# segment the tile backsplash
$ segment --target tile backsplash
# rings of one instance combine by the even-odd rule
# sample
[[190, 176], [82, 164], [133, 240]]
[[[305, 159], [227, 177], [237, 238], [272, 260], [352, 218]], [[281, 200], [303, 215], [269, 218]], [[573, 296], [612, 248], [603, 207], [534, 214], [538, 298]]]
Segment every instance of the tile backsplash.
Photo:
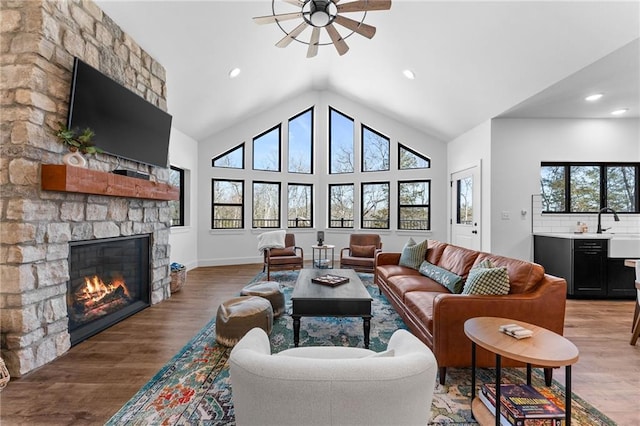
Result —
[[[577, 222], [587, 223], [588, 228], [588, 232], [596, 233], [597, 227], [597, 214], [593, 213], [584, 213], [564, 214], [542, 213], [542, 198], [540, 194], [534, 194], [532, 197], [532, 204], [531, 208], [532, 214], [532, 232], [574, 232], [576, 229]], [[601, 225], [603, 229], [608, 228], [607, 233], [631, 233], [635, 234], [640, 233], [640, 214], [619, 214], [620, 221], [617, 223], [611, 213], [603, 213], [601, 216]]]

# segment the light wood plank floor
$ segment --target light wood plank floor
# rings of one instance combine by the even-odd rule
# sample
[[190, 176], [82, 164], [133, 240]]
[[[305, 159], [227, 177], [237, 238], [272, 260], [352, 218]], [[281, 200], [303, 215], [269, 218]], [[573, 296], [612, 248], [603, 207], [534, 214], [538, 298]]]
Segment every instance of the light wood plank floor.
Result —
[[[261, 264], [199, 268], [189, 272], [186, 286], [168, 300], [149, 308], [72, 348], [67, 354], [20, 379], [12, 380], [7, 388], [0, 393], [0, 424], [5, 425], [27, 424], [60, 425], [103, 424], [215, 315], [219, 303], [235, 295], [261, 268]], [[565, 335], [580, 348], [580, 360], [573, 368], [573, 391], [609, 416], [620, 425], [640, 425], [640, 345], [633, 347], [629, 345], [630, 331], [634, 301], [582, 301], [568, 300]], [[554, 371], [554, 377], [563, 383], [563, 368]]]

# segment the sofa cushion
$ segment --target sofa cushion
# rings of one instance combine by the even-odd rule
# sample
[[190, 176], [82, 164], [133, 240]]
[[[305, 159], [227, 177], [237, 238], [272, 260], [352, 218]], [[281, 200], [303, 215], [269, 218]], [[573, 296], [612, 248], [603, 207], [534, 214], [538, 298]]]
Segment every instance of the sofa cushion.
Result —
[[408, 267], [413, 269], [418, 270], [423, 260], [425, 260], [426, 255], [428, 247], [428, 240], [424, 240], [424, 241], [420, 243], [416, 243], [411, 237], [404, 247], [399, 261], [399, 265]]
[[509, 293], [509, 278], [506, 267], [494, 267], [490, 260], [485, 260], [470, 270], [468, 277], [464, 285], [463, 294], [490, 295], [505, 295]]
[[419, 271], [421, 274], [432, 279], [446, 287], [450, 292], [458, 294], [462, 291], [464, 283], [462, 277], [447, 270], [430, 263], [426, 260], [421, 263]]
[[359, 245], [351, 245], [350, 247], [352, 256], [357, 257], [373, 258], [375, 253], [376, 247], [375, 245], [365, 245], [363, 246]]
[[479, 252], [465, 248], [449, 244], [444, 249], [441, 257], [437, 263], [437, 266], [441, 267], [454, 273], [461, 276], [464, 280], [467, 276], [479, 253]]
[[426, 260], [432, 264], [437, 265], [442, 255], [445, 248], [448, 244], [435, 240], [429, 240], [429, 245], [428, 250], [426, 256]]
[[448, 289], [430, 278], [420, 275], [403, 275], [399, 276], [394, 276], [387, 279], [387, 284], [394, 293], [400, 296], [401, 299], [404, 299], [404, 295], [408, 292], [422, 291], [444, 293], [449, 293]]
[[386, 281], [387, 281], [391, 278], [389, 277], [406, 275], [421, 276], [419, 271], [406, 267], [398, 265], [392, 264], [386, 264], [384, 265], [378, 265], [376, 269], [378, 276]]
[[543, 266], [530, 262], [487, 253], [480, 253], [476, 260], [476, 264], [481, 262], [486, 259], [490, 260], [493, 265], [506, 267], [510, 281], [510, 294], [518, 294], [531, 292], [541, 282], [545, 272]]
[[285, 248], [271, 248], [269, 251], [269, 256], [273, 257], [274, 256], [296, 256], [295, 248], [293, 247], [287, 247]]

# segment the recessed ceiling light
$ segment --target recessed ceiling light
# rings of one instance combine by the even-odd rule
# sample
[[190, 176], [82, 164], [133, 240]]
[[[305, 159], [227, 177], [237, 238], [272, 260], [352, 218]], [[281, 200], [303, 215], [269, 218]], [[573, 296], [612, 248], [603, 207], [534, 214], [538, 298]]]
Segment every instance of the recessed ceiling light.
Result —
[[229, 73], [229, 78], [235, 78], [241, 73], [241, 69], [239, 68], [233, 68]]
[[596, 101], [603, 97], [603, 94], [601, 93], [596, 93], [598, 94], [593, 94], [586, 97], [585, 100], [591, 102]]
[[622, 108], [624, 109], [619, 109], [611, 112], [611, 115], [620, 115], [626, 113], [628, 110], [628, 108]]
[[415, 78], [415, 74], [412, 70], [408, 69], [404, 69], [402, 73], [407, 79], [414, 80]]

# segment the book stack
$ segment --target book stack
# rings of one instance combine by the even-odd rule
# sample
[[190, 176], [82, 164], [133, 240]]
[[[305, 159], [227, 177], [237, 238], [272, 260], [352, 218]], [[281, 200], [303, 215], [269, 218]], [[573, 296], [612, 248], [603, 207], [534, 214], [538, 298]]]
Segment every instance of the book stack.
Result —
[[516, 324], [507, 324], [499, 326], [499, 331], [500, 331], [508, 335], [517, 339], [521, 339], [530, 337], [533, 335], [533, 331], [525, 328]]
[[[565, 418], [565, 411], [533, 387], [528, 385], [504, 384], [500, 388], [501, 392], [500, 419], [501, 426], [561, 426]], [[485, 384], [481, 386], [481, 390], [479, 397], [492, 414], [495, 413], [495, 402], [496, 398], [495, 385], [491, 384]]]

